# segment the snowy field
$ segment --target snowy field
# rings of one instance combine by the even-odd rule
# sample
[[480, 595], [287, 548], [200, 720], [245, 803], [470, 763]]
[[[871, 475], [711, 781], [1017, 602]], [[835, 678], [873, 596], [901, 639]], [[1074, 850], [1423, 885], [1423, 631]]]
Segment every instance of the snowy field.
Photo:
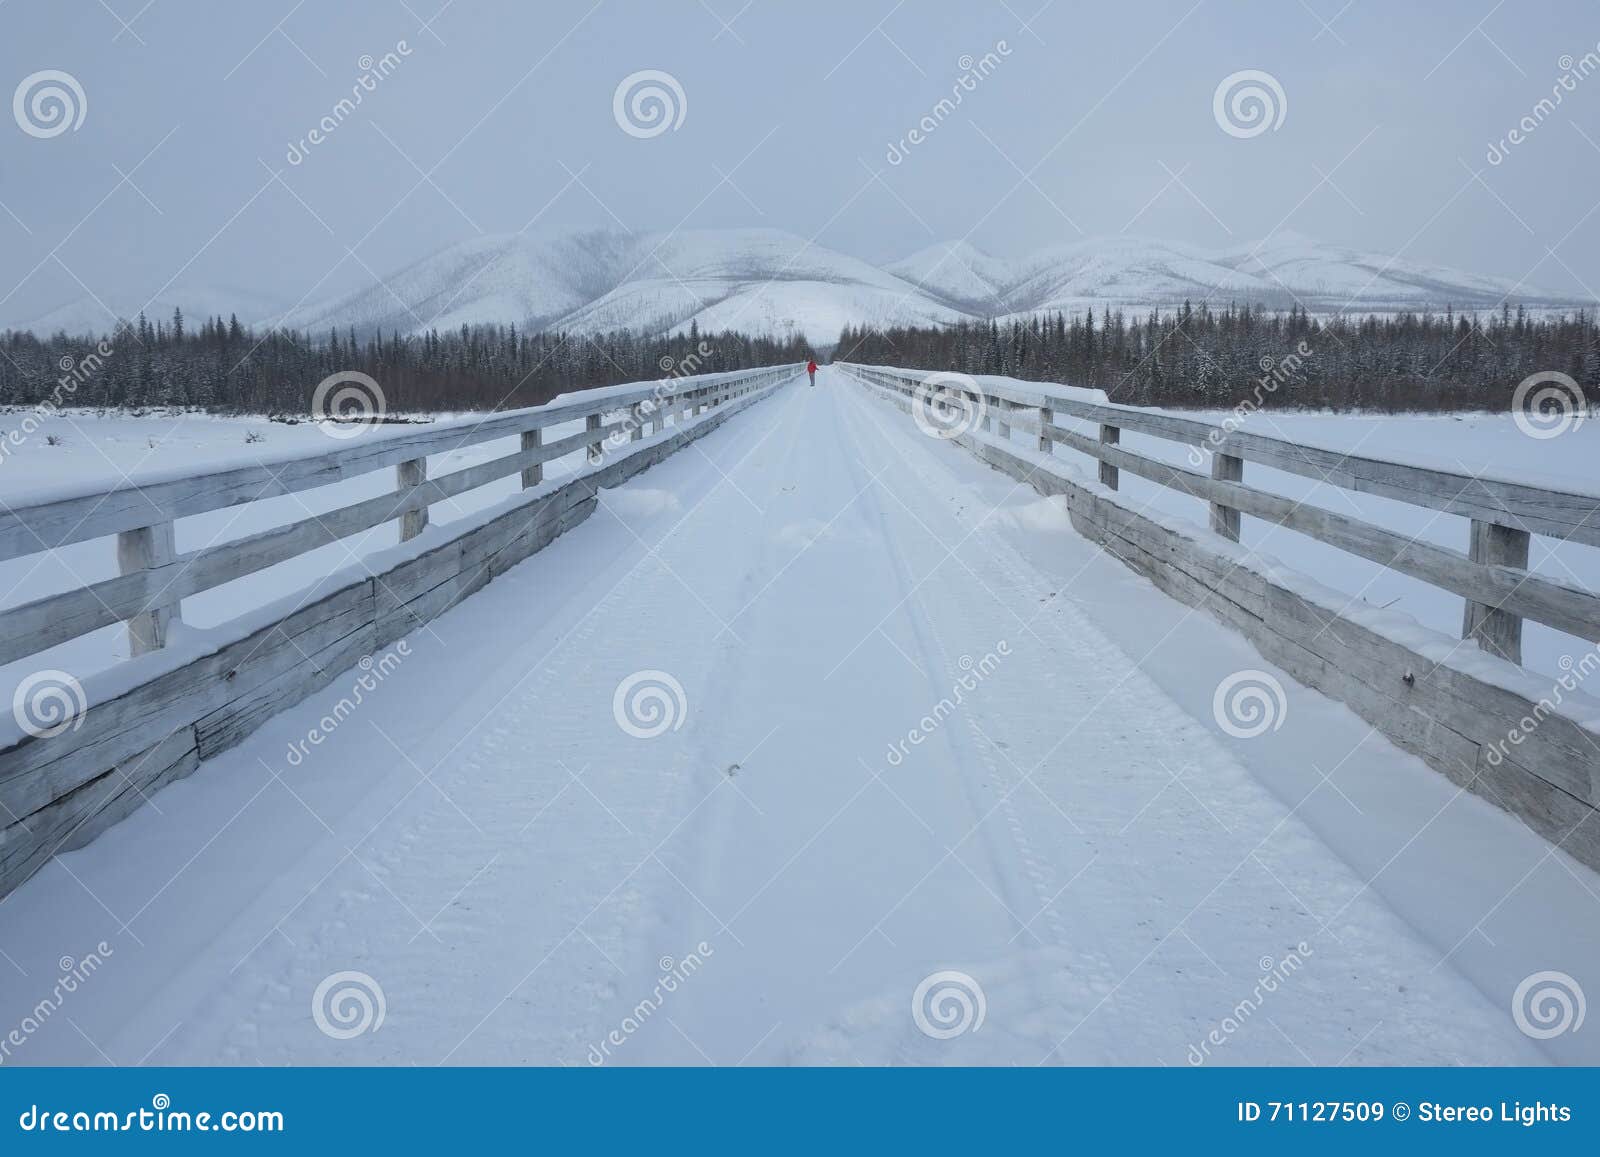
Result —
[[[602, 511], [411, 637], [407, 657], [308, 758], [292, 756], [350, 690], [350, 672], [180, 781], [84, 849], [59, 857], [0, 906], [0, 953], [18, 975], [0, 986], [0, 1026], [22, 1022], [65, 958], [105, 942], [106, 965], [14, 1053], [14, 1063], [435, 1064], [1527, 1064], [1600, 1061], [1588, 1032], [1537, 1042], [1521, 1029], [1513, 992], [1528, 975], [1553, 969], [1600, 988], [1600, 877], [1376, 735], [1347, 709], [1288, 680], [1283, 727], [1252, 739], [1219, 731], [1210, 704], [1219, 679], [1264, 662], [1239, 635], [1176, 602], [1072, 532], [1062, 507], [915, 428], [903, 414], [831, 370], [764, 400], [697, 444], [602, 497]], [[618, 706], [618, 688], [650, 675], [667, 726]], [[343, 983], [345, 1023], [325, 1001]]]

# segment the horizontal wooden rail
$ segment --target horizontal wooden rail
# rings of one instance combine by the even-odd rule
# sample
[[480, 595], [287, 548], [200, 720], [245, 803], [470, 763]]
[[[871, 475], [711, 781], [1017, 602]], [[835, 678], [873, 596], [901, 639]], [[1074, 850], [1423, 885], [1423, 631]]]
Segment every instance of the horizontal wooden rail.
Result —
[[754, 380], [797, 371], [797, 366], [784, 366], [671, 379], [662, 382], [584, 391], [576, 400], [436, 423], [394, 434], [383, 425], [321, 453], [285, 456], [235, 468], [171, 477], [133, 480], [108, 488], [89, 488], [46, 501], [0, 509], [0, 561], [207, 512], [333, 484], [386, 467], [475, 444], [629, 408], [631, 404], [649, 402], [664, 411], [705, 404], [712, 395]]
[[[345, 443], [325, 453], [139, 485], [127, 484], [9, 508], [0, 519], [0, 559], [112, 534], [118, 535], [123, 574], [0, 611], [0, 664], [11, 662], [120, 621], [129, 623], [131, 652], [135, 655], [161, 647], [181, 600], [390, 521], [400, 521], [402, 542], [426, 527], [428, 507], [516, 473], [525, 489], [542, 484], [544, 463], [583, 451], [591, 462], [629, 451], [651, 421], [659, 433], [669, 416], [742, 397], [797, 372], [798, 367], [782, 366], [671, 380], [651, 386], [604, 389], [576, 401], [439, 424], [421, 432]], [[391, 466], [398, 472], [395, 491], [228, 542], [177, 555], [172, 548], [174, 519], [341, 481]], [[433, 478], [426, 477], [426, 456], [521, 434], [517, 452]], [[582, 419], [583, 430], [546, 442], [546, 428]]]
[[[1600, 499], [1593, 495], [1342, 453], [1173, 415], [1083, 400], [1062, 387], [1040, 386], [1037, 391], [985, 378], [964, 389], [959, 378], [945, 373], [936, 379], [937, 389], [966, 394], [971, 404], [993, 414], [992, 435], [1005, 439], [1013, 427], [1037, 435], [1040, 450], [1049, 454], [1057, 442], [1097, 460], [1101, 484], [1116, 490], [1121, 470], [1210, 503], [1212, 530], [1237, 542], [1241, 513], [1261, 518], [1465, 598], [1464, 637], [1475, 639], [1481, 648], [1520, 664], [1521, 621], [1528, 618], [1590, 642], [1600, 641], [1600, 593], [1528, 571], [1527, 536], [1533, 534], [1600, 546]], [[1471, 548], [1467, 553], [1440, 547], [1365, 521], [1244, 484], [1243, 464], [1249, 461], [1338, 486], [1472, 519]], [[1202, 448], [1212, 459], [1209, 474], [1132, 452], [1120, 444], [1123, 430]], [[861, 379], [903, 397], [915, 398], [929, 374], [850, 364], [847, 369]], [[1062, 427], [1054, 420], [1061, 413], [1098, 424], [1096, 437]]]
[[[1227, 428], [1200, 420], [1147, 409], [1084, 400], [1078, 390], [1043, 383], [1026, 390], [984, 378], [980, 393], [1035, 414], [1040, 407], [1098, 424], [1206, 449], [1341, 487], [1554, 538], [1600, 547], [1600, 498], [1591, 493], [1523, 483], [1516, 480], [1440, 469], [1304, 445], [1277, 437]], [[919, 386], [929, 373], [851, 365], [846, 368], [859, 375], [881, 375], [880, 385], [893, 380], [897, 388]], [[1007, 423], [1029, 430], [1032, 420], [1007, 417]], [[937, 382], [941, 389], [955, 388], [947, 375]]]

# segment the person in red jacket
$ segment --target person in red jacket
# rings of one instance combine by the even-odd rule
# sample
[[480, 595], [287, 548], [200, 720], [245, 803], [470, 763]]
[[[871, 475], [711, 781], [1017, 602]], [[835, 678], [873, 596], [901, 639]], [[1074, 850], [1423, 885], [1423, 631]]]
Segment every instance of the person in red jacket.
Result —
[[808, 360], [806, 368], [809, 376], [811, 386], [814, 387], [815, 381], [815, 377], [818, 367], [814, 359]]

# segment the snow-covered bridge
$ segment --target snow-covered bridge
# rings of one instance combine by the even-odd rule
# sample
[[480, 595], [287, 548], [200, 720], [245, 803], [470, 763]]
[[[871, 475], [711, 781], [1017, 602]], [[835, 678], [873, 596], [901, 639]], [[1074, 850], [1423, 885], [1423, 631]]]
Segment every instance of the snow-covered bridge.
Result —
[[[1597, 1061], [1594, 1033], [1572, 1033], [1585, 986], [1600, 987], [1600, 878], [1591, 870], [1597, 753], [1581, 690], [1521, 727], [1553, 680], [1514, 664], [1523, 617], [1594, 640], [1594, 595], [1528, 571], [1527, 533], [1594, 542], [1583, 492], [1486, 479], [1451, 490], [1441, 473], [1318, 451], [1109, 405], [1086, 393], [994, 379], [950, 379], [828, 366], [811, 389], [792, 368], [623, 388], [476, 422], [369, 433], [328, 453], [88, 495], [50, 495], [0, 516], [0, 550], [10, 557], [117, 534], [125, 573], [0, 613], [0, 661], [41, 669], [73, 638], [126, 620], [140, 655], [89, 677], [34, 681], [1, 752], [0, 1032], [18, 1024], [3, 1059], [18, 1063], [1356, 1063]], [[1239, 513], [1320, 537], [1467, 599], [1469, 644], [1393, 622], [1260, 560], [1239, 538]], [[1479, 526], [1470, 556], [1239, 482], [1250, 461], [1392, 501], [1408, 488]], [[178, 627], [177, 600], [310, 556], [330, 575], [207, 631]], [[253, 534], [179, 551], [173, 521], [269, 500], [306, 505]], [[1212, 529], [1169, 521], [1124, 484], [1135, 474], [1213, 503]], [[401, 485], [318, 503], [315, 489], [392, 466]], [[359, 557], [337, 543], [396, 520], [403, 542]], [[440, 453], [501, 439], [510, 452], [441, 474]], [[1138, 434], [1202, 450], [1209, 472], [1144, 452]], [[437, 515], [460, 495], [502, 481], [491, 502], [445, 524]]]

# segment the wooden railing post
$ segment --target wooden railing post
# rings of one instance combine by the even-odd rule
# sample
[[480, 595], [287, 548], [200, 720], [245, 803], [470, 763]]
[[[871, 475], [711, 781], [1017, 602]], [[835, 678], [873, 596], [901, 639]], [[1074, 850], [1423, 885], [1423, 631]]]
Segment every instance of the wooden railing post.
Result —
[[[117, 556], [121, 575], [156, 568], [173, 562], [176, 556], [174, 522], [168, 521], [151, 526], [123, 532], [117, 534]], [[165, 647], [170, 623], [179, 617], [180, 603], [169, 603], [151, 607], [127, 620], [130, 656], [134, 657]]]
[[1009, 440], [1011, 433], [1011, 427], [1007, 417], [1009, 413], [1009, 403], [997, 397], [992, 399], [995, 415], [996, 435], [1003, 440]]
[[[397, 489], [402, 493], [412, 488], [421, 486], [427, 479], [427, 462], [425, 457], [400, 462], [396, 467]], [[406, 511], [401, 515], [400, 541], [405, 542], [419, 535], [428, 524], [429, 512], [427, 505]]]
[[631, 440], [635, 441], [642, 440], [645, 435], [642, 403], [634, 403], [629, 409], [632, 428], [631, 433]]
[[[1480, 649], [1521, 665], [1522, 618], [1498, 607], [1468, 600], [1465, 604], [1462, 633], [1463, 639], [1475, 639]], [[1526, 570], [1530, 559], [1530, 532], [1473, 518], [1470, 529], [1469, 559], [1487, 565], [1500, 565]]]
[[[1099, 481], [1110, 490], [1117, 490], [1119, 486], [1119, 468], [1112, 464], [1103, 460], [1098, 463]], [[1099, 424], [1099, 441], [1106, 445], [1117, 445], [1120, 441], [1120, 427]]]
[[[521, 475], [522, 489], [528, 489], [541, 485], [543, 478], [543, 463], [537, 463], [523, 468]], [[537, 449], [542, 446], [542, 427], [521, 432], [521, 450], [525, 452]]]
[[[597, 440], [588, 444], [587, 449], [587, 456], [589, 463], [599, 462], [603, 456], [603, 441]], [[592, 413], [586, 416], [586, 431], [593, 431], [599, 429], [603, 423], [600, 413]]]
[[1040, 407], [1038, 411], [1040, 424], [1040, 429], [1038, 441], [1038, 448], [1041, 453], [1048, 455], [1053, 452], [1053, 442], [1049, 435], [1048, 430], [1054, 421], [1054, 411], [1048, 407]]
[[[1235, 542], [1240, 541], [1240, 511], [1220, 503], [1210, 503], [1210, 524], [1212, 531]], [[1221, 481], [1240, 482], [1243, 477], [1243, 458], [1215, 452], [1212, 459], [1211, 478]]]

